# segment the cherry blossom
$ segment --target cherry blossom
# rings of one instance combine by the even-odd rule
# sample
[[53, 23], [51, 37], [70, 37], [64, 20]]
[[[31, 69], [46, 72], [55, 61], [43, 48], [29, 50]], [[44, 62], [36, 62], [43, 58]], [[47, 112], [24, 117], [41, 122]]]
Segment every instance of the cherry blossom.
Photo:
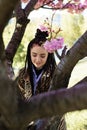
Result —
[[56, 51], [57, 50], [62, 48], [64, 43], [64, 39], [61, 37], [58, 38], [49, 40], [48, 40], [43, 44], [45, 45], [43, 45], [46, 50], [50, 53], [52, 53]]

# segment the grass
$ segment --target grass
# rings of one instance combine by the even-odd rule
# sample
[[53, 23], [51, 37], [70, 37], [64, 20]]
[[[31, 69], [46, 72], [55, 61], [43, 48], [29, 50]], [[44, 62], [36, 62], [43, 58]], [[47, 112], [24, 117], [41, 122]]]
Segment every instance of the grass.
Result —
[[[87, 130], [87, 110], [80, 110], [82, 111], [78, 111], [67, 113], [65, 117], [66, 118], [67, 130]], [[71, 76], [70, 80], [69, 87], [71, 87], [86, 76], [87, 76], [87, 58], [83, 60], [78, 63], [74, 69]]]

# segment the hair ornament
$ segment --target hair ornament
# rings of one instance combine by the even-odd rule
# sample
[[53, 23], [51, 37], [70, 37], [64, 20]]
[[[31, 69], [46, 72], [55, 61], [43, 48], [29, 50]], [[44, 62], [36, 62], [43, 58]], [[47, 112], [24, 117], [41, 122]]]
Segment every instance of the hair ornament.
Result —
[[46, 50], [50, 53], [52, 53], [59, 49], [61, 49], [63, 47], [64, 39], [61, 37], [54, 39], [49, 40], [51, 41], [47, 40], [44, 44], [45, 45], [43, 45]]
[[36, 33], [35, 38], [40, 39], [38, 40], [45, 41], [47, 39], [48, 35], [48, 31], [42, 31], [42, 30], [38, 28]]
[[48, 28], [46, 26], [42, 25], [40, 25], [39, 28], [42, 32], [44, 32], [48, 31]]
[[46, 20], [45, 19], [44, 24], [39, 26], [39, 28], [42, 32], [46, 32], [47, 31], [49, 35], [46, 41], [43, 45], [46, 50], [50, 53], [52, 53], [58, 50], [59, 49], [63, 48], [64, 40], [64, 38], [60, 37], [58, 37], [58, 33], [63, 30], [60, 29], [59, 27], [57, 31], [56, 29], [55, 32], [52, 28], [52, 24], [53, 18], [52, 16], [51, 24], [50, 25], [47, 17]]

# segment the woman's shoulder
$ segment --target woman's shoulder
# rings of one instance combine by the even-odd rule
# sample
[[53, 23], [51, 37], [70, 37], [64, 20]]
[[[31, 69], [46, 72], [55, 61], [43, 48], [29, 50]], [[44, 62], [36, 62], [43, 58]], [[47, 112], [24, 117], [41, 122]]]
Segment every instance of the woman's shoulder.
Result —
[[19, 72], [18, 77], [21, 77], [25, 79], [28, 75], [27, 70], [26, 71], [25, 67], [24, 67], [20, 69]]
[[22, 88], [26, 87], [25, 86], [25, 82], [30, 79], [29, 78], [27, 71], [26, 72], [25, 68], [23, 68], [19, 70], [19, 73], [17, 79], [18, 79], [17, 82], [18, 80], [18, 85]]

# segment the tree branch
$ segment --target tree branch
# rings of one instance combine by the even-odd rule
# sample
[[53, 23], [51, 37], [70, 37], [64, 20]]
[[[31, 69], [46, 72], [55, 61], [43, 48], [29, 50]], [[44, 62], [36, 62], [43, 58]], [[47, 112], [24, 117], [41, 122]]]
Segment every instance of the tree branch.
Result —
[[58, 65], [57, 69], [55, 71], [52, 82], [50, 90], [52, 90], [60, 88], [64, 88], [65, 86], [65, 89], [68, 85], [71, 74], [72, 71], [77, 62], [83, 58], [87, 56], [87, 39], [86, 41], [87, 37], [87, 30], [77, 41], [73, 46], [67, 53], [64, 57], [64, 59], [63, 57]]
[[0, 12], [3, 12], [1, 13], [0, 14], [0, 58], [2, 61], [5, 56], [4, 51], [5, 46], [4, 48], [4, 45], [2, 35], [4, 29], [12, 13], [12, 12], [18, 1], [19, 0], [13, 0], [11, 3], [11, 0], [3, 0], [3, 3], [2, 1], [2, 0], [1, 0], [0, 5]]
[[[24, 100], [25, 103], [20, 106], [20, 109], [23, 108], [22, 111], [23, 112], [19, 115], [22, 120], [21, 119], [21, 124], [25, 121], [26, 125], [28, 122], [29, 121], [34, 120], [39, 118], [55, 116], [57, 115], [61, 116], [66, 113], [69, 112], [77, 110], [87, 109], [87, 97], [86, 99], [87, 91], [87, 77], [80, 82], [71, 88], [67, 89], [63, 89], [49, 92], [41, 94], [38, 95], [33, 97], [25, 102]], [[29, 114], [29, 115], [27, 114], [28, 112]], [[21, 117], [24, 117], [24, 119], [23, 118]], [[43, 112], [44, 110], [44, 114]]]

